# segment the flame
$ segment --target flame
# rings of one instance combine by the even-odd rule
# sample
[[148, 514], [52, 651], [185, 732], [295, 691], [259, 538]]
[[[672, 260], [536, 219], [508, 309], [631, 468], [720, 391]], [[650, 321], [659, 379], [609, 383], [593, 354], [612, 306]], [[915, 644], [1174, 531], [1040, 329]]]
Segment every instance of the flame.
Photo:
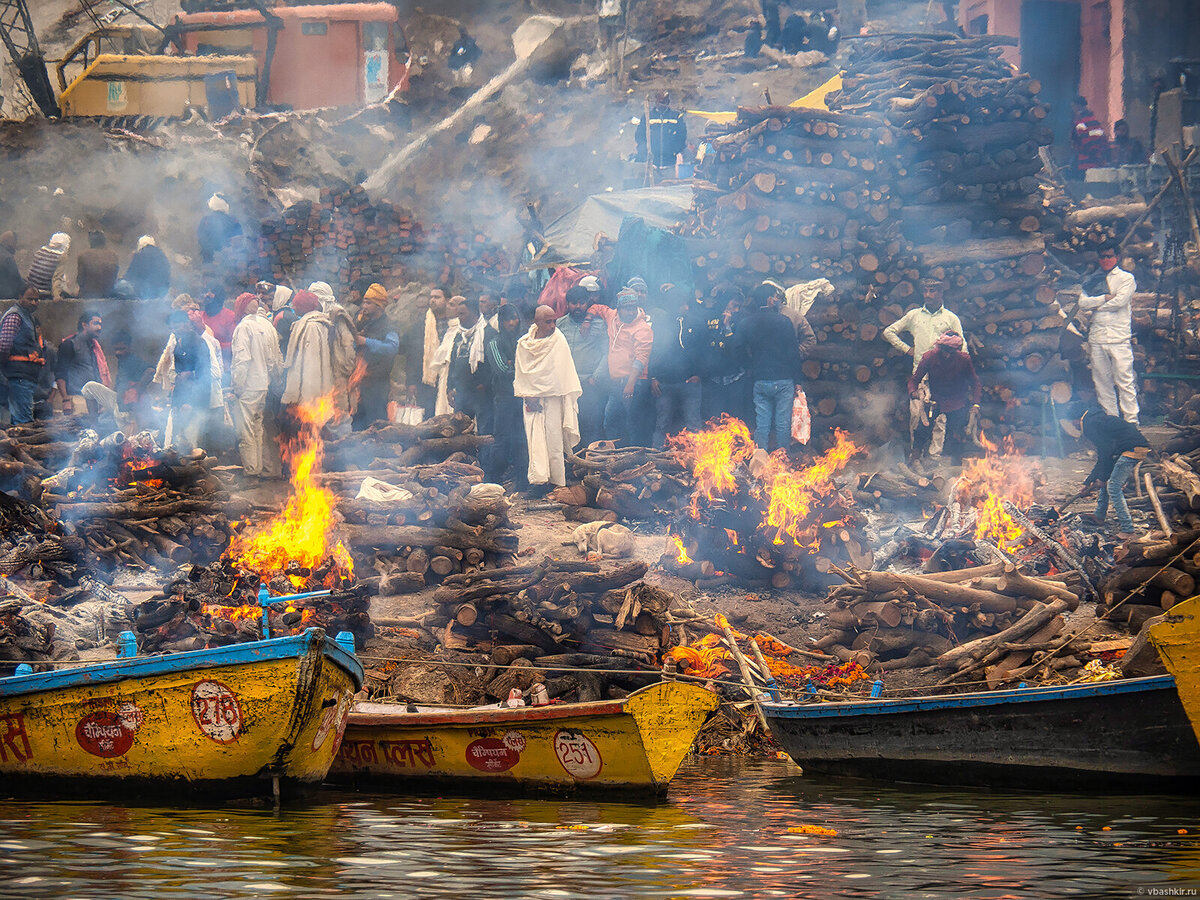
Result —
[[677, 564], [681, 565], [685, 565], [692, 562], [681, 539], [677, 536], [673, 535], [669, 535], [670, 540], [674, 545], [677, 551], [675, 559]]
[[293, 571], [295, 566], [311, 569], [320, 568], [331, 555], [335, 562], [325, 583], [328, 588], [336, 586], [338, 577], [349, 578], [353, 573], [353, 564], [349, 553], [340, 541], [330, 548], [330, 538], [334, 520], [335, 495], [314, 480], [313, 475], [319, 471], [323, 452], [321, 430], [334, 416], [336, 409], [333, 395], [326, 395], [310, 406], [297, 406], [296, 414], [302, 426], [298, 435], [283, 452], [291, 468], [291, 493], [282, 511], [270, 521], [247, 529], [233, 538], [228, 553], [242, 570], [255, 573], [266, 581], [280, 574], [287, 576], [295, 587], [302, 588], [307, 582]]
[[740, 420], [722, 414], [719, 420], [701, 432], [683, 431], [667, 439], [674, 454], [682, 464], [691, 466], [696, 485], [692, 500], [692, 514], [699, 517], [698, 503], [701, 496], [709, 500], [721, 495], [735, 492], [737, 485], [735, 472], [739, 465], [749, 460], [756, 448], [747, 425]]
[[767, 490], [769, 501], [764, 523], [775, 530], [774, 543], [783, 544], [785, 534], [797, 545], [808, 547], [819, 543], [815, 524], [807, 522], [817, 499], [828, 495], [836, 490], [831, 477], [845, 467], [851, 457], [862, 450], [850, 440], [846, 432], [837, 428], [835, 432], [836, 445], [805, 469], [795, 469], [788, 462], [785, 454], [777, 452], [772, 456], [768, 474]]
[[1000, 446], [981, 437], [981, 442], [987, 452], [985, 457], [965, 460], [962, 474], [957, 485], [956, 500], [964, 507], [973, 507], [976, 512], [975, 540], [990, 540], [1003, 549], [1018, 549], [1022, 544], [1024, 530], [1004, 508], [1003, 503], [1008, 500], [1018, 507], [1027, 507], [1034, 501], [1033, 480], [1029, 463], [1016, 449], [1011, 437], [1005, 437]]
[[261, 621], [262, 610], [260, 606], [253, 605], [228, 606], [224, 605], [203, 603], [201, 606], [200, 613], [214, 617], [227, 619], [235, 622], [248, 620], [255, 621]]

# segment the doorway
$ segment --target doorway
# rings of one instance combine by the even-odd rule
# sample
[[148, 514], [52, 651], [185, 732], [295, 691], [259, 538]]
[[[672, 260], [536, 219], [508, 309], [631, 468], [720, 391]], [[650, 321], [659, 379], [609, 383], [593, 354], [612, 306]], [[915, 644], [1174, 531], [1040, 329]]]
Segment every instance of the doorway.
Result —
[[1081, 69], [1081, 8], [1078, 3], [1055, 0], [1025, 0], [1021, 8], [1020, 36], [1021, 68], [1041, 83], [1040, 100], [1050, 107], [1045, 123], [1052, 131], [1055, 148], [1065, 146], [1068, 142], [1072, 123], [1071, 102], [1079, 92]]

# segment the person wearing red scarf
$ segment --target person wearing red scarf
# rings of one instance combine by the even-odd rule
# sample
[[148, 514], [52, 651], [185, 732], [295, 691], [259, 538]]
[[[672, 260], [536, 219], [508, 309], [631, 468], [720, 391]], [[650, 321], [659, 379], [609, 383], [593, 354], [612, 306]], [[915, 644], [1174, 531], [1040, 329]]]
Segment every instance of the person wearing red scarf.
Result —
[[58, 391], [63, 400], [63, 412], [67, 414], [87, 412], [94, 414], [101, 408], [111, 408], [106, 394], [88, 386], [93, 385], [102, 388], [110, 394], [114, 408], [116, 397], [113, 389], [113, 378], [98, 337], [102, 329], [102, 317], [97, 313], [86, 311], [78, 319], [77, 332], [63, 339], [59, 346], [56, 370], [56, 382]]

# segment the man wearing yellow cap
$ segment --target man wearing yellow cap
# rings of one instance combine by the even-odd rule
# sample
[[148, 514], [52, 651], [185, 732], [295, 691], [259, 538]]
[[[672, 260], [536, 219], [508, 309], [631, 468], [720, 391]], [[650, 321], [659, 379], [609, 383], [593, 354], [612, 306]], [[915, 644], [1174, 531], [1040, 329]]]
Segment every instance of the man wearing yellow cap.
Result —
[[374, 282], [364, 291], [362, 307], [358, 317], [358, 333], [356, 341], [367, 371], [359, 385], [359, 400], [353, 419], [354, 430], [363, 430], [375, 422], [388, 420], [388, 405], [391, 387], [391, 374], [399, 349], [399, 334], [386, 319], [386, 310], [389, 300], [386, 288]]

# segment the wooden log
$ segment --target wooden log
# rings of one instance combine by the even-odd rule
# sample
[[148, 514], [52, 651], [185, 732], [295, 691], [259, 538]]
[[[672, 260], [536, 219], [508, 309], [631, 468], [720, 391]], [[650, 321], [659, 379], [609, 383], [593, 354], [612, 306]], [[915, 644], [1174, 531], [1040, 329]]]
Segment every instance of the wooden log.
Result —
[[474, 547], [496, 553], [510, 553], [518, 550], [519, 540], [517, 533], [507, 530], [496, 530], [481, 533], [416, 526], [362, 526], [343, 524], [338, 530], [348, 545], [362, 548], [391, 549], [408, 545], [431, 548], [443, 545], [460, 549]]
[[946, 668], [960, 668], [985, 657], [993, 650], [1007, 643], [1016, 642], [1026, 636], [1035, 632], [1056, 616], [1069, 609], [1069, 602], [1060, 598], [1052, 601], [1048, 604], [1038, 603], [1011, 626], [995, 634], [962, 644], [940, 655], [936, 661], [937, 665]]
[[1009, 596], [990, 591], [979, 590], [952, 583], [941, 582], [920, 576], [878, 572], [858, 572], [855, 577], [869, 590], [878, 593], [885, 593], [900, 587], [937, 602], [966, 607], [975, 607], [986, 612], [1013, 612], [1016, 608], [1015, 600]]

